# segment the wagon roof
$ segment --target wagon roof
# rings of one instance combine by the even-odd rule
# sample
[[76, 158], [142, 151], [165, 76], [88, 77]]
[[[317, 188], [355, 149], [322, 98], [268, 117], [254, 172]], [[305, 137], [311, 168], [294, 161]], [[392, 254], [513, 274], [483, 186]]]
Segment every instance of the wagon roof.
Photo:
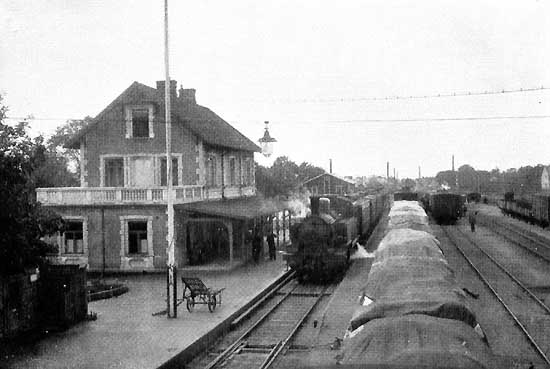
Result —
[[470, 326], [456, 320], [444, 319], [421, 315], [414, 314], [390, 319], [378, 319], [369, 323], [353, 336], [344, 340], [344, 347], [339, 368], [354, 367], [361, 365], [368, 367], [379, 365], [386, 367], [396, 367], [480, 368], [492, 368], [495, 359], [487, 346]]

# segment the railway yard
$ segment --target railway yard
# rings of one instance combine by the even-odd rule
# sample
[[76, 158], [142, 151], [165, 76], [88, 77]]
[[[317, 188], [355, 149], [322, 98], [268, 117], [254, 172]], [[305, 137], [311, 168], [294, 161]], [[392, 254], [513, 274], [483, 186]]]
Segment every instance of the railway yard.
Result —
[[[459, 219], [455, 225], [438, 225], [431, 221], [430, 226], [449, 265], [453, 269], [457, 284], [463, 290], [468, 305], [474, 313], [491, 352], [488, 367], [503, 368], [550, 368], [550, 266], [550, 233], [504, 216], [494, 206], [472, 205], [479, 211], [478, 228], [472, 233], [466, 219]], [[292, 275], [261, 302], [233, 321], [230, 331], [184, 366], [190, 368], [264, 368], [315, 367], [343, 365], [342, 360], [346, 353], [347, 331], [352, 317], [359, 306], [364, 282], [373, 262], [372, 253], [368, 257], [356, 259], [341, 280], [322, 284], [299, 283]], [[366, 248], [373, 252], [386, 232], [387, 212], [370, 238]]]

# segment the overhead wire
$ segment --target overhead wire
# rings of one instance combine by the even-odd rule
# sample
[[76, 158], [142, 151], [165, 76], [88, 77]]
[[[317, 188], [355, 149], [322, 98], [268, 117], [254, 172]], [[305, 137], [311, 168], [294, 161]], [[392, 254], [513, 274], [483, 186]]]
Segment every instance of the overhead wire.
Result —
[[[375, 101], [408, 100], [416, 99], [414, 100], [441, 98], [463, 97], [470, 96], [495, 95], [532, 92], [539, 91], [550, 90], [550, 87], [546, 87], [542, 86], [534, 88], [505, 89], [488, 91], [461, 92], [457, 93], [445, 93], [426, 95], [411, 95], [372, 97], [342, 98], [324, 99], [287, 99], [279, 100], [273, 99], [265, 102], [312, 103], [327, 103], [342, 102]], [[472, 120], [519, 119], [544, 119], [550, 117], [547, 115], [540, 115], [536, 116], [525, 116], [481, 117], [454, 117], [432, 118], [389, 119], [365, 119], [332, 121], [325, 121], [331, 123], [378, 122], [404, 122], [427, 121], [449, 121]], [[80, 118], [65, 118], [43, 117], [36, 117], [31, 115], [24, 117], [6, 116], [5, 119], [27, 121], [67, 121], [71, 120], [80, 121], [84, 119]], [[255, 102], [261, 102], [256, 99]]]

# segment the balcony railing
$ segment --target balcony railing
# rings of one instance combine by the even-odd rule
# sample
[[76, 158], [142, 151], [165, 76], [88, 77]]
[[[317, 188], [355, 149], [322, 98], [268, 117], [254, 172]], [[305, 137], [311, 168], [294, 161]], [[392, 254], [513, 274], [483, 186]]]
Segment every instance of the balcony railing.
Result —
[[[55, 188], [39, 188], [36, 190], [37, 194], [37, 200], [45, 205], [90, 205], [113, 204], [166, 204], [167, 200], [167, 189], [162, 187], [146, 188], [104, 187], [59, 187]], [[222, 198], [222, 188], [212, 188], [199, 185], [189, 185], [187, 186], [177, 186], [172, 189], [174, 204], [220, 199]], [[254, 186], [246, 187], [228, 187], [224, 188], [223, 193], [225, 197], [230, 198], [249, 196], [253, 196], [256, 192]]]

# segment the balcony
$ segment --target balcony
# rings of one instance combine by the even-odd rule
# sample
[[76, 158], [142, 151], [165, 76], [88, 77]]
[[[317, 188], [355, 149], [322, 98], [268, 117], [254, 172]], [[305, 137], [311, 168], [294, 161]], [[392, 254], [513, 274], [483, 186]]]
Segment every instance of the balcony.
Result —
[[[140, 188], [112, 187], [60, 187], [56, 188], [36, 188], [37, 200], [44, 205], [56, 205], [61, 206], [76, 205], [145, 205], [166, 204], [168, 193], [166, 187]], [[172, 188], [174, 204], [180, 204], [192, 202], [221, 199], [222, 197], [222, 188], [211, 188], [199, 185], [189, 185], [187, 186], [176, 186]], [[223, 188], [223, 196], [232, 198], [251, 196], [255, 195], [256, 191], [254, 186], [242, 187], [236, 186]]]

